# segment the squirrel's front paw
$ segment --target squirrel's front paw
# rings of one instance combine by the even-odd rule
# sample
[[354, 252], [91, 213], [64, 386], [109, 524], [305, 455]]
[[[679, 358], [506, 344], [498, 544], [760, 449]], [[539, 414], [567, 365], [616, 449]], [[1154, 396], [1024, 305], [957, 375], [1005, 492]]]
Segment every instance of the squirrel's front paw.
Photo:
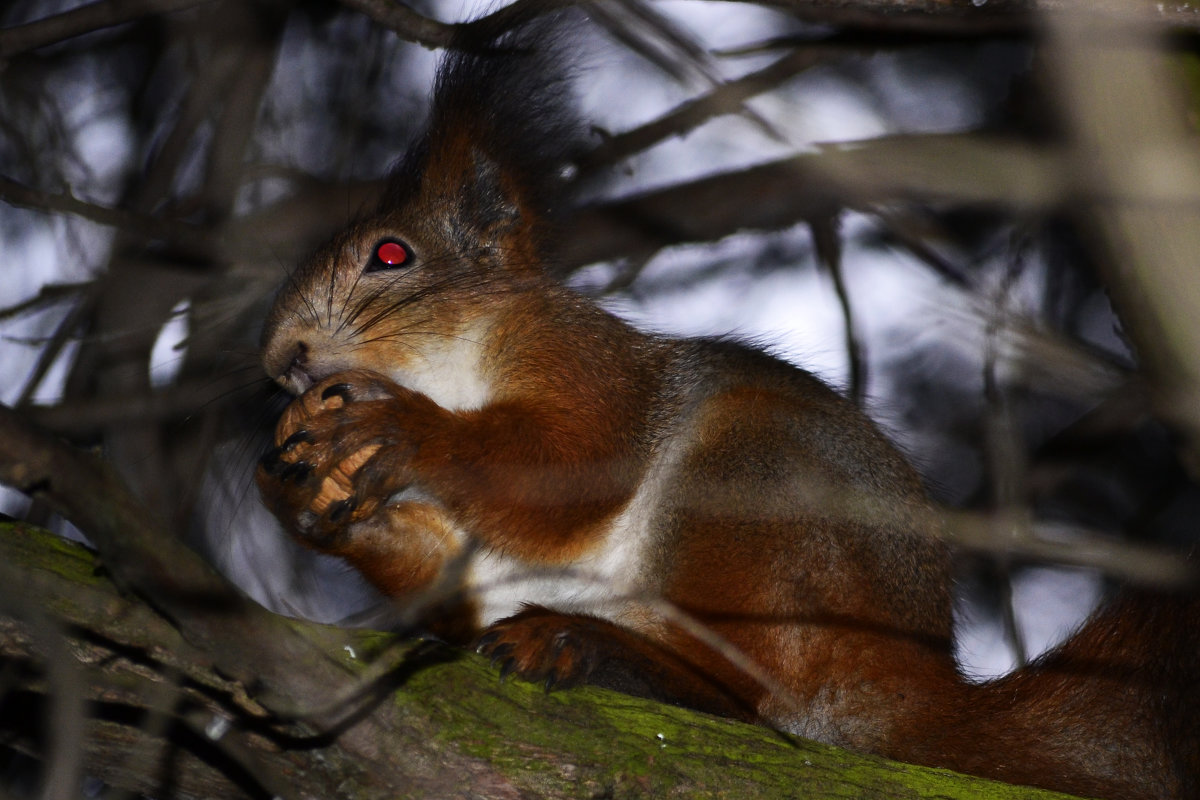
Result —
[[362, 498], [355, 493], [353, 481], [358, 468], [378, 449], [380, 445], [369, 445], [340, 460], [328, 457], [328, 453], [313, 445], [308, 431], [301, 430], [262, 457], [256, 479], [265, 504], [285, 525], [312, 545], [326, 549], [334, 547], [346, 526], [370, 516], [379, 505], [375, 498]]
[[335, 549], [348, 526], [371, 517], [393, 492], [403, 488], [410, 481], [405, 466], [408, 443], [389, 408], [407, 391], [372, 373], [351, 371], [327, 378], [296, 399], [285, 411], [276, 429], [275, 446], [261, 458], [255, 477], [267, 507], [286, 525], [307, 542], [322, 549]]

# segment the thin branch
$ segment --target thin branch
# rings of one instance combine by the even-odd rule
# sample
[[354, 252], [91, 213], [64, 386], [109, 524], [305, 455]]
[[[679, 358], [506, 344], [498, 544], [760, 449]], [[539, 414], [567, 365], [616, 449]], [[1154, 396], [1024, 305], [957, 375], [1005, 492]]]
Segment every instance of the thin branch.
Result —
[[[1013, 406], [1014, 400], [998, 375], [1000, 333], [1008, 327], [1010, 296], [1024, 266], [1019, 258], [1011, 259], [995, 296], [993, 306], [986, 315], [985, 342], [983, 364], [985, 455], [992, 495], [994, 540], [999, 543], [1026, 543], [1031, 537], [1032, 515], [1027, 494], [1028, 474], [1028, 458]], [[1021, 624], [1016, 614], [1012, 581], [1012, 560], [1008, 552], [1001, 552], [994, 559], [1001, 581], [1001, 614], [1004, 637], [1011, 648], [1017, 667], [1028, 665], [1029, 657]]]
[[934, 271], [939, 277], [956, 287], [966, 289], [972, 285], [972, 280], [965, 270], [959, 265], [938, 253], [930, 244], [927, 236], [923, 235], [925, 227], [910, 210], [897, 207], [881, 206], [872, 213], [884, 224], [888, 236]]
[[355, 10], [394, 32], [404, 39], [432, 49], [469, 44], [478, 32], [490, 38], [515, 27], [537, 15], [574, 4], [574, 0], [516, 0], [476, 19], [457, 23], [445, 23], [423, 15], [397, 0], [338, 0], [342, 5]]
[[825, 60], [829, 52], [817, 46], [790, 53], [762, 69], [720, 85], [708, 93], [682, 104], [653, 121], [632, 130], [606, 138], [604, 142], [579, 161], [580, 170], [586, 173], [608, 166], [624, 158], [647, 149], [661, 141], [674, 136], [682, 136], [716, 116], [740, 112], [746, 100], [776, 87], [807, 69]]
[[405, 4], [391, 0], [338, 0], [345, 6], [361, 13], [382, 26], [396, 33], [403, 39], [417, 43], [430, 49], [446, 47], [451, 43], [457, 26], [453, 24], [447, 24], [420, 14]]
[[[17, 398], [15, 406], [20, 408], [28, 405], [53, 365], [64, 351], [82, 321], [91, 313], [95, 296], [94, 290], [80, 292], [80, 300], [71, 306], [55, 327], [53, 334], [42, 346], [33, 369]], [[95, 284], [89, 284], [89, 289], [93, 289]]]
[[[621, 257], [641, 259], [663, 247], [689, 242], [710, 242], [743, 230], [781, 230], [839, 207], [873, 212], [877, 206], [906, 199], [944, 200], [1009, 208], [1051, 209], [1067, 197], [1071, 187], [1060, 151], [962, 134], [956, 135], [902, 135], [842, 144], [729, 173], [708, 177], [581, 210], [573, 228], [575, 234], [565, 255], [567, 268]], [[1176, 197], [1174, 202], [1200, 204], [1200, 193], [1193, 198]]]
[[712, 86], [720, 84], [719, 71], [711, 54], [673, 20], [638, 0], [594, 0], [588, 6], [589, 15], [595, 22], [632, 51], [683, 85], [706, 84]]
[[278, 59], [285, 18], [276, 9], [252, 5], [236, 9], [236, 18], [226, 11], [223, 27], [223, 47], [211, 57], [222, 59], [227, 80], [219, 82], [222, 98], [219, 111], [215, 114], [203, 185], [199, 192], [205, 207], [219, 220], [226, 220], [232, 213], [236, 194], [243, 177], [243, 169], [253, 136], [260, 107]]
[[178, 420], [211, 403], [265, 379], [259, 377], [261, 370], [256, 366], [253, 379], [248, 381], [240, 374], [230, 371], [216, 378], [204, 378], [183, 382], [157, 391], [116, 397], [91, 397], [76, 401], [68, 400], [48, 406], [32, 406], [22, 410], [40, 425], [59, 434], [70, 436], [92, 436], [102, 428], [138, 420]]
[[0, 200], [12, 206], [40, 211], [70, 214], [99, 224], [116, 228], [140, 241], [155, 240], [167, 240], [197, 252], [207, 252], [212, 246], [212, 235], [202, 228], [185, 223], [144, 215], [80, 200], [69, 192], [55, 193], [38, 190], [0, 175]]
[[17, 318], [26, 314], [37, 312], [67, 300], [74, 300], [84, 294], [93, 281], [88, 280], [75, 283], [55, 283], [42, 285], [35, 296], [5, 308], [0, 308], [0, 321]]
[[16, 55], [84, 34], [130, 22], [145, 16], [169, 13], [208, 3], [213, 0], [99, 0], [77, 8], [18, 26], [0, 29], [0, 63]]
[[1040, 27], [1039, 19], [1076, 17], [1087, 15], [1108, 19], [1116, 26], [1132, 24], [1153, 24], [1189, 31], [1200, 31], [1200, 16], [1193, 5], [1185, 2], [1158, 3], [1123, 0], [989, 0], [981, 3], [968, 0], [788, 0], [772, 0], [772, 4], [807, 22], [844, 28], [950, 36], [959, 34], [1026, 35], [1036, 33]]
[[[723, 82], [716, 60], [710, 52], [676, 22], [642, 0], [592, 0], [587, 7], [592, 19], [628, 48], [685, 86], [720, 87]], [[742, 104], [737, 112], [766, 135], [778, 141], [784, 141], [785, 137], [771, 123], [752, 108]]]
[[818, 263], [831, 279], [842, 315], [844, 347], [847, 353], [849, 379], [848, 384], [848, 397], [861, 406], [864, 400], [867, 386], [867, 367], [865, 345], [856, 334], [853, 313], [849, 294], [844, 277], [841, 240], [838, 216], [834, 213], [821, 215], [810, 220], [809, 225], [813, 238]]
[[[203, 79], [196, 73], [186, 84], [186, 90], [169, 120], [169, 129], [149, 154], [149, 159], [136, 185], [132, 189], [129, 205], [132, 209], [146, 213], [172, 199], [172, 188], [184, 162], [194, 154], [194, 140], [198, 130], [221, 105], [222, 93], [229, 80], [228, 72], [237, 68], [236, 62], [218, 56], [226, 49], [222, 46], [203, 66]], [[194, 43], [186, 32], [176, 33], [172, 30], [172, 37], [182, 45], [194, 47]], [[216, 16], [217, 8], [204, 15], [209, 18]], [[220, 24], [217, 20], [210, 20], [214, 27]], [[171, 48], [171, 42], [164, 47]]]

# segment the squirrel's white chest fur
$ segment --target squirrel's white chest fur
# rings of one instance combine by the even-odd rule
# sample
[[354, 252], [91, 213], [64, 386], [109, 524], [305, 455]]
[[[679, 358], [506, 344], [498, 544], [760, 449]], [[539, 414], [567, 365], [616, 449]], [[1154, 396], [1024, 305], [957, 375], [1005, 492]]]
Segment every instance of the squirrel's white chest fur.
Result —
[[479, 608], [479, 623], [484, 627], [516, 613], [526, 604], [540, 605], [563, 613], [586, 613], [621, 623], [630, 605], [645, 588], [639, 584], [641, 552], [646, 541], [645, 530], [626, 514], [621, 514], [621, 521], [606, 532], [602, 546], [575, 562], [567, 565], [539, 565], [520, 560], [495, 550], [482, 550], [474, 555], [467, 570], [466, 581]]
[[402, 365], [386, 370], [385, 374], [399, 385], [426, 395], [443, 408], [453, 411], [475, 410], [486, 405], [492, 397], [492, 388], [486, 374], [486, 349], [484, 343], [488, 334], [487, 325], [478, 324], [467, 328], [456, 335], [423, 336], [420, 343]]
[[536, 604], [565, 613], [587, 613], [638, 630], [654, 624], [655, 613], [646, 605], [662, 591], [654, 575], [646, 571], [647, 550], [654, 547], [659, 531], [664, 498], [677, 477], [682, 458], [693, 444], [691, 435], [676, 433], [664, 439], [635, 495], [606, 525], [596, 545], [572, 563], [560, 565], [535, 565], [493, 550], [482, 549], [473, 554], [465, 578], [479, 607], [479, 621], [484, 627], [518, 612], [523, 604]]

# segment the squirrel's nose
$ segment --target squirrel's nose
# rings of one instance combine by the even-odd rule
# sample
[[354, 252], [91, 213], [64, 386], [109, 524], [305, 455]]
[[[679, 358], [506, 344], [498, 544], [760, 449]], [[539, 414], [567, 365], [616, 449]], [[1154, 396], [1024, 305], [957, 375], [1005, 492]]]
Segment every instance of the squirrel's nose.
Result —
[[315, 381], [308, 368], [308, 359], [309, 347], [304, 341], [297, 341], [283, 359], [279, 359], [279, 366], [268, 364], [268, 371], [271, 377], [286, 390], [296, 395], [300, 395], [313, 385]]

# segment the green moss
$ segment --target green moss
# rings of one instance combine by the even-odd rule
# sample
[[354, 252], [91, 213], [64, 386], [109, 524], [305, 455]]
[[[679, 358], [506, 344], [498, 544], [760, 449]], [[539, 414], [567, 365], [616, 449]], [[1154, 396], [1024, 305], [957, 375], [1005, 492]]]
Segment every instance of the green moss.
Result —
[[[433, 722], [431, 737], [501, 769], [513, 782], [526, 790], [617, 797], [794, 797], [800, 788], [816, 797], [967, 798], [1052, 798], [1056, 795], [865, 756], [753, 726], [593, 688], [583, 688], [546, 693], [542, 687], [518, 680], [499, 681], [496, 671], [480, 657], [465, 654], [429, 669], [415, 671], [397, 695], [397, 703], [418, 703]], [[562, 754], [570, 754], [570, 763], [564, 765]]]
[[81, 544], [64, 538], [44, 529], [18, 522], [0, 522], [0, 533], [17, 553], [18, 566], [48, 571], [74, 583], [89, 585], [98, 585], [104, 583], [106, 579], [98, 573], [95, 553]]

